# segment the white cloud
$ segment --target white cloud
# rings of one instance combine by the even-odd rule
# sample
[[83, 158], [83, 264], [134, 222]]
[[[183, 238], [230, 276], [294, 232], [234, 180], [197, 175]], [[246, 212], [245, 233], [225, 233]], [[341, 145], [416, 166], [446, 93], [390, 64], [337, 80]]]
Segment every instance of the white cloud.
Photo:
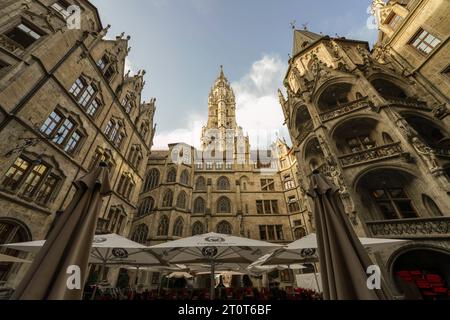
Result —
[[250, 142], [253, 147], [257, 146], [264, 148], [275, 141], [277, 132], [280, 136], [288, 138], [287, 129], [283, 126], [284, 120], [284, 116], [279, 102], [277, 90], [282, 87], [282, 82], [288, 65], [277, 56], [265, 55], [259, 60], [254, 62], [249, 72], [241, 80], [231, 83], [236, 95], [237, 109], [237, 119], [238, 123], [250, 136]]
[[[281, 136], [288, 138], [288, 134], [287, 129], [283, 126], [284, 118], [279, 102], [277, 90], [282, 86], [282, 82], [288, 65], [282, 61], [278, 56], [264, 55], [261, 59], [253, 63], [248, 73], [239, 80], [231, 83], [236, 96], [237, 110], [237, 122], [250, 137], [250, 142], [253, 148], [258, 147], [265, 148], [275, 141], [277, 133]], [[193, 114], [187, 122], [188, 126], [185, 128], [181, 128], [170, 131], [157, 132], [154, 141], [154, 149], [167, 149], [167, 144], [183, 142], [198, 147], [200, 143], [201, 130], [207, 121], [207, 112], [205, 108], [205, 114]]]
[[127, 57], [125, 59], [125, 74], [129, 72], [127, 71], [130, 71], [130, 75], [133, 75], [137, 73], [136, 67], [132, 61]]
[[202, 128], [206, 123], [207, 120], [205, 111], [205, 115], [195, 114], [190, 116], [189, 120], [185, 122], [188, 123], [188, 127], [175, 129], [171, 131], [164, 131], [160, 132], [157, 130], [154, 140], [154, 150], [163, 150], [168, 149], [168, 145], [174, 143], [185, 143], [198, 148], [200, 144], [201, 134]]

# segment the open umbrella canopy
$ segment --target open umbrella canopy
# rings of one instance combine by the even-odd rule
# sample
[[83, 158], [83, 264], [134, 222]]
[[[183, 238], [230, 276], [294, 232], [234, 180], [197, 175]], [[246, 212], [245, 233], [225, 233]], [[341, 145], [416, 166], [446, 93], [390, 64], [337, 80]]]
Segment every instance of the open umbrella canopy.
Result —
[[0, 262], [13, 263], [31, 263], [31, 261], [26, 260], [11, 256], [2, 254], [0, 254]]
[[173, 272], [167, 276], [168, 278], [173, 279], [171, 278], [180, 279], [184, 278], [186, 279], [190, 279], [194, 277], [190, 274], [186, 272]]
[[221, 234], [213, 233], [200, 235], [164, 243], [150, 247], [150, 250], [159, 255], [163, 259], [173, 264], [196, 264], [207, 263], [210, 265], [211, 281], [211, 292], [210, 296], [213, 301], [215, 293], [214, 284], [215, 265], [224, 263], [251, 264], [261, 256], [282, 246], [267, 242]]
[[151, 251], [157, 254], [165, 261], [175, 264], [182, 264], [209, 263], [213, 261], [216, 263], [236, 263], [251, 264], [263, 255], [276, 249], [282, 246], [267, 242], [221, 234], [209, 233], [208, 234], [200, 235], [164, 243], [150, 247]]
[[[127, 265], [131, 266], [135, 265], [144, 266], [156, 266], [167, 265], [162, 261], [148, 251], [146, 246], [132, 241], [116, 234], [109, 234], [107, 235], [99, 235], [95, 236], [92, 245], [89, 261], [89, 263], [96, 264], [102, 264]], [[40, 241], [36, 241], [20, 243], [8, 244], [2, 245], [5, 247], [17, 250], [35, 253], [39, 252], [45, 243], [45, 239]]]
[[[279, 264], [308, 263], [318, 261], [317, 250], [318, 246], [316, 233], [313, 233], [307, 236], [271, 253], [271, 254], [261, 258], [260, 266]], [[378, 238], [359, 238], [360, 241], [364, 248], [370, 253], [377, 252], [390, 247], [407, 242], [407, 240], [388, 239]]]

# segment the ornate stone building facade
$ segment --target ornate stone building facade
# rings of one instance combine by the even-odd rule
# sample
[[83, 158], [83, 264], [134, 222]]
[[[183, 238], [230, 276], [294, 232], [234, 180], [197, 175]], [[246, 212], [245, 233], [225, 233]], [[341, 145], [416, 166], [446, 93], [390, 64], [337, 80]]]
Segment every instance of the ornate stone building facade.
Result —
[[[244, 136], [243, 131], [237, 124], [235, 111], [236, 107], [234, 93], [222, 69], [209, 95], [208, 120], [207, 124], [203, 129], [201, 151], [185, 144], [173, 143], [166, 151], [152, 151], [148, 163], [146, 177], [140, 199], [138, 213], [133, 223], [132, 240], [148, 245], [152, 245], [171, 240], [209, 232], [215, 232], [265, 240], [273, 242], [286, 243], [302, 237], [311, 231], [310, 220], [310, 212], [306, 204], [304, 191], [299, 188], [297, 176], [298, 172], [297, 162], [291, 148], [283, 141], [279, 139], [269, 150], [259, 151], [251, 151], [248, 137]], [[151, 284], [149, 279], [140, 279], [145, 283]], [[159, 279], [156, 275], [154, 284], [157, 285]]]
[[294, 30], [294, 48], [284, 83], [287, 91], [287, 99], [280, 90], [280, 101], [294, 145], [294, 152], [300, 165], [300, 181], [306, 182], [314, 169], [320, 170], [339, 186], [348, 216], [360, 236], [392, 238], [412, 240], [406, 244], [375, 255], [395, 295], [413, 296], [408, 283], [400, 279], [411, 270], [440, 274], [448, 283], [450, 276], [450, 182], [450, 120], [448, 106], [450, 96], [449, 55], [450, 5], [448, 1], [411, 0], [407, 1], [374, 1], [374, 9], [380, 28], [380, 37], [373, 51], [366, 42], [320, 35], [306, 30]]
[[[97, 232], [116, 233], [127, 236], [130, 232], [146, 170], [146, 160], [149, 154], [154, 134], [153, 119], [156, 101], [141, 102], [141, 94], [144, 84], [144, 70], [133, 76], [125, 73], [125, 59], [129, 51], [129, 38], [122, 35], [110, 40], [105, 39], [108, 27], [103, 27], [96, 9], [89, 1], [29, 1], [2, 1], [0, 5], [0, 223], [0, 243], [18, 242], [44, 239], [59, 212], [65, 208], [75, 191], [73, 182], [103, 161], [109, 164], [113, 194], [104, 199]], [[24, 269], [10, 264], [0, 264], [0, 280], [10, 280], [10, 285], [15, 285]], [[77, 4], [81, 8], [80, 28], [69, 28], [67, 22], [71, 4]], [[7, 254], [17, 255], [20, 253], [6, 250]]]

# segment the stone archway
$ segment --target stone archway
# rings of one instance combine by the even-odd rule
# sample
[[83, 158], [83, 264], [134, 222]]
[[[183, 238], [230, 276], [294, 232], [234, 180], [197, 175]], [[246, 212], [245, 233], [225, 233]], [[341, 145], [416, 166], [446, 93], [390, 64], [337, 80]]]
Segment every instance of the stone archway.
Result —
[[449, 292], [450, 284], [450, 251], [431, 247], [413, 247], [401, 251], [392, 258], [391, 271], [391, 277], [399, 292], [408, 300], [450, 300]]

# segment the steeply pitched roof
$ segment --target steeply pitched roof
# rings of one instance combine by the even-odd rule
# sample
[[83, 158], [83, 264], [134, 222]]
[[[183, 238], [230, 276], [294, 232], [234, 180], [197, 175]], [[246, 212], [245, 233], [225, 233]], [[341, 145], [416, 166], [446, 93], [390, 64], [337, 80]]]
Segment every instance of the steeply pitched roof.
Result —
[[322, 35], [306, 30], [296, 30], [294, 31], [293, 50], [293, 56], [294, 56], [298, 53], [303, 50], [310, 45], [323, 37]]

